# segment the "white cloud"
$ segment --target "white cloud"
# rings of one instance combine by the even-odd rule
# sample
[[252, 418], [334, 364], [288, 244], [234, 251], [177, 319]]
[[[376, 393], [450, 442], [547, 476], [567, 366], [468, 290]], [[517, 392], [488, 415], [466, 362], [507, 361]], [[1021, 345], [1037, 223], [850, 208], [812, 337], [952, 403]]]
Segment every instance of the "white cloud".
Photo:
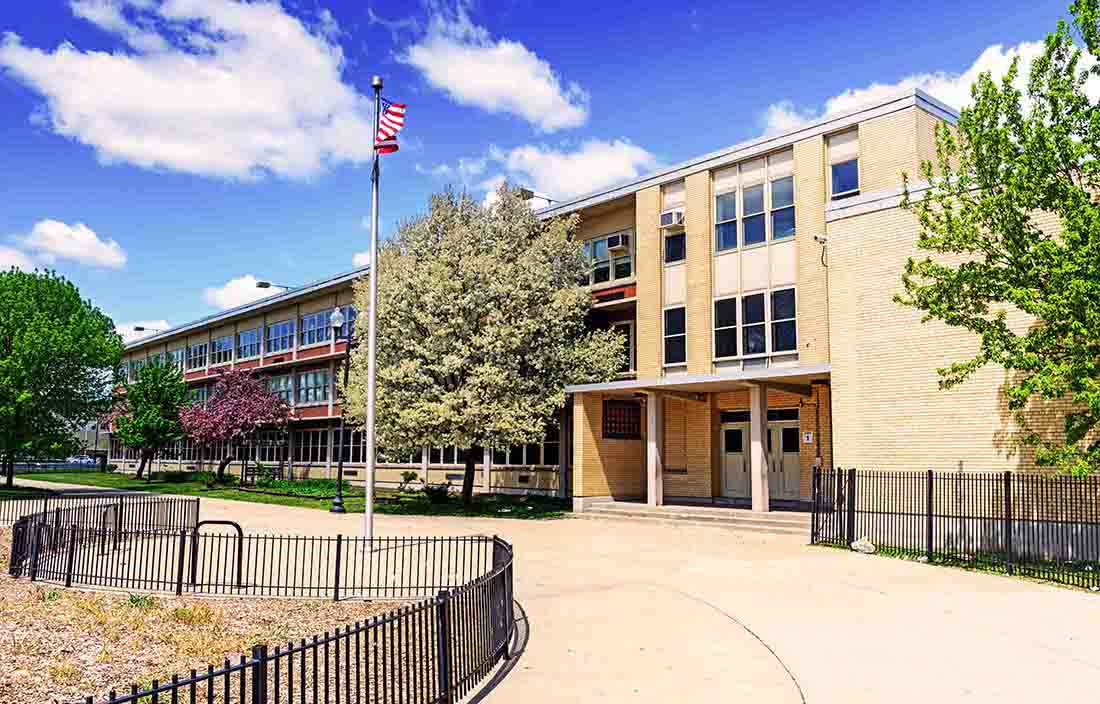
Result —
[[[1019, 57], [1020, 64], [1016, 87], [1024, 91], [1032, 62], [1044, 52], [1043, 42], [1023, 42], [1015, 46], [1008, 47], [998, 44], [986, 48], [967, 69], [959, 73], [943, 71], [910, 75], [892, 83], [874, 83], [861, 88], [848, 89], [828, 99], [820, 110], [795, 106], [789, 99], [774, 103], [759, 117], [766, 133], [771, 134], [788, 131], [825, 116], [842, 113], [914, 88], [921, 89], [955, 109], [968, 106], [971, 102], [970, 89], [981, 73], [989, 71], [995, 81], [1004, 76], [1014, 59]], [[1089, 95], [1095, 99], [1100, 96], [1100, 83], [1094, 78], [1089, 81]], [[1091, 57], [1083, 56], [1081, 69], [1093, 63]]]
[[128, 259], [126, 253], [116, 241], [100, 239], [94, 231], [82, 222], [71, 225], [59, 221], [47, 219], [40, 221], [34, 225], [30, 233], [17, 239], [25, 247], [37, 253], [40, 258], [50, 264], [57, 259], [67, 259], [95, 266], [117, 269], [122, 268]]
[[258, 279], [253, 275], [249, 274], [231, 279], [223, 285], [218, 287], [209, 287], [203, 290], [203, 299], [208, 303], [222, 310], [233, 308], [263, 298], [280, 293], [287, 289], [277, 287], [263, 288], [257, 288]]
[[111, 52], [81, 50], [66, 41], [51, 52], [26, 46], [15, 33], [0, 39], [0, 69], [40, 93], [46, 103], [37, 113], [54, 132], [93, 147], [101, 160], [234, 179], [254, 179], [268, 173], [287, 178], [308, 178], [339, 162], [366, 162], [371, 156], [371, 101], [341, 79], [346, 58], [333, 38], [339, 30], [331, 14], [321, 13], [313, 30], [288, 13], [276, 2], [248, 3], [235, 0], [72, 0], [73, 13], [119, 38], [129, 47]]
[[[631, 179], [656, 168], [657, 162], [655, 156], [643, 148], [623, 139], [613, 141], [589, 140], [582, 142], [577, 149], [568, 150], [538, 145], [525, 145], [506, 151], [490, 148], [489, 158], [502, 166], [509, 181], [530, 188], [538, 194], [557, 200], [563, 200]], [[499, 183], [499, 179], [482, 182], [484, 188]]]
[[[167, 320], [162, 319], [160, 320], [151, 320], [135, 321], [116, 324], [116, 330], [121, 336], [124, 342], [130, 342], [145, 337], [157, 334], [157, 331], [164, 331], [171, 327]], [[134, 329], [141, 326], [145, 330], [139, 331]]]
[[30, 257], [20, 250], [13, 248], [4, 246], [0, 246], [0, 272], [4, 272], [14, 268], [25, 271], [30, 271], [35, 269], [35, 263]]
[[459, 158], [455, 167], [445, 163], [437, 164], [431, 167], [426, 167], [418, 163], [414, 167], [418, 173], [442, 179], [453, 179], [463, 184], [469, 184], [486, 171], [490, 160], [486, 157], [472, 158]]
[[586, 122], [589, 114], [589, 95], [576, 82], [564, 83], [547, 62], [519, 42], [506, 39], [493, 39], [487, 29], [472, 23], [463, 4], [452, 11], [439, 9], [430, 16], [426, 32], [400, 55], [399, 60], [418, 69], [431, 85], [447, 93], [457, 103], [481, 108], [492, 113], [508, 113], [518, 116], [545, 132], [580, 126]]
[[358, 267], [368, 266], [370, 263], [370, 255], [369, 251], [355, 253], [353, 256], [353, 266]]

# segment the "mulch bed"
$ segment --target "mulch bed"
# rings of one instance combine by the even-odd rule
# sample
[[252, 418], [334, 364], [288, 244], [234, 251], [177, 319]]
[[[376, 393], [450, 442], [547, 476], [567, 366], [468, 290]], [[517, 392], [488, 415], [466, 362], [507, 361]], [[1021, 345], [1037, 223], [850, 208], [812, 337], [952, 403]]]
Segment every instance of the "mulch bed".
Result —
[[12, 531], [3, 528], [0, 537], [0, 702], [74, 701], [93, 694], [97, 701], [112, 688], [126, 692], [130, 684], [147, 685], [155, 678], [163, 681], [213, 663], [219, 666], [226, 657], [236, 660], [257, 644], [286, 644], [390, 611], [398, 605], [392, 602], [328, 601], [252, 598], [204, 598], [106, 592], [89, 592], [11, 578], [6, 574]]

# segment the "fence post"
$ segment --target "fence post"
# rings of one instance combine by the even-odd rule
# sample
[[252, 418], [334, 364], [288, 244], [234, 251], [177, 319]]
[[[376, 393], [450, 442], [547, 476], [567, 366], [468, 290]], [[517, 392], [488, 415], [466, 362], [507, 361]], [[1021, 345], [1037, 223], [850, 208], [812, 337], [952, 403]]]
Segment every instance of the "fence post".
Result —
[[342, 547], [343, 543], [342, 534], [338, 534], [336, 538], [335, 574], [334, 578], [333, 601], [339, 601], [342, 564]]
[[32, 541], [31, 567], [30, 572], [30, 581], [36, 581], [37, 577], [39, 562], [40, 548], [42, 529], [44, 524], [35, 521], [34, 526], [34, 533]]
[[926, 482], [926, 558], [930, 564], [933, 558], [934, 546], [934, 509], [933, 505], [934, 499], [934, 491], [933, 486], [934, 478], [934, 474], [933, 470], [928, 470]]
[[846, 542], [849, 547], [855, 542], [855, 511], [856, 489], [856, 468], [850, 468], [848, 472], [847, 503], [847, 524], [846, 528], [847, 538]]
[[811, 513], [811, 544], [817, 543], [819, 529], [818, 527], [820, 502], [821, 470], [819, 467], [814, 467], [813, 471], [812, 480]]
[[1012, 472], [1005, 470], [1004, 475], [1004, 528], [1005, 568], [1009, 575], [1013, 574], [1013, 564], [1012, 555], [1013, 551], [1012, 530], [1013, 517], [1012, 494]]
[[65, 579], [64, 586], [69, 589], [72, 585], [74, 568], [76, 538], [75, 534], [78, 528], [74, 525], [69, 527], [67, 531], [68, 538]]
[[440, 695], [438, 700], [444, 704], [453, 704], [453, 697], [450, 686], [451, 672], [451, 655], [449, 617], [449, 596], [447, 590], [442, 590], [437, 593], [436, 604], [436, 618], [437, 656], [439, 664], [437, 670]]
[[179, 534], [177, 554], [176, 596], [182, 595], [183, 590], [185, 559], [185, 552], [187, 532], [186, 528], [181, 528]]
[[252, 648], [252, 704], [266, 704], [267, 700], [267, 645], [257, 645]]

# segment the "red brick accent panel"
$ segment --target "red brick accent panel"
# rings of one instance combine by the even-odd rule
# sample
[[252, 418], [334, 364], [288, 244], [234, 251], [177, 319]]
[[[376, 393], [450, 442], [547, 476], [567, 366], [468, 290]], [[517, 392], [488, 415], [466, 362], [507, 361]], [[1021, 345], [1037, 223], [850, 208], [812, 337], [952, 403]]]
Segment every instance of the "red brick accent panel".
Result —
[[261, 365], [258, 359], [254, 360], [250, 360], [236, 363], [235, 368], [238, 369], [245, 370], [257, 368]]
[[298, 350], [297, 355], [297, 359], [306, 359], [328, 355], [331, 351], [329, 346], [320, 346], [312, 348]]
[[207, 376], [207, 372], [204, 370], [199, 370], [192, 372], [187, 372], [185, 375], [185, 380], [188, 381], [203, 379]]
[[328, 416], [328, 405], [318, 405], [320, 406], [299, 407], [295, 409], [298, 418], [322, 418]]

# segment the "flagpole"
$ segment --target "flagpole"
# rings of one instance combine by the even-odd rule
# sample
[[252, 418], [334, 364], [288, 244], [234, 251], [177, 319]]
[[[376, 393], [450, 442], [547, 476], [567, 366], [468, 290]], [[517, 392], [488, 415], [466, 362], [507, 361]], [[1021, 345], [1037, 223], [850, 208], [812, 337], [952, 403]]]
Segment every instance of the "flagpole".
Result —
[[[364, 536], [367, 540], [373, 539], [373, 507], [376, 461], [375, 424], [376, 368], [376, 344], [378, 253], [379, 187], [380, 165], [379, 153], [375, 149], [372, 170], [372, 216], [369, 255], [369, 278], [367, 395], [366, 408], [366, 470]], [[375, 96], [374, 131], [371, 136], [372, 148], [377, 139], [381, 109], [381, 92], [384, 80], [376, 75], [371, 78]]]

